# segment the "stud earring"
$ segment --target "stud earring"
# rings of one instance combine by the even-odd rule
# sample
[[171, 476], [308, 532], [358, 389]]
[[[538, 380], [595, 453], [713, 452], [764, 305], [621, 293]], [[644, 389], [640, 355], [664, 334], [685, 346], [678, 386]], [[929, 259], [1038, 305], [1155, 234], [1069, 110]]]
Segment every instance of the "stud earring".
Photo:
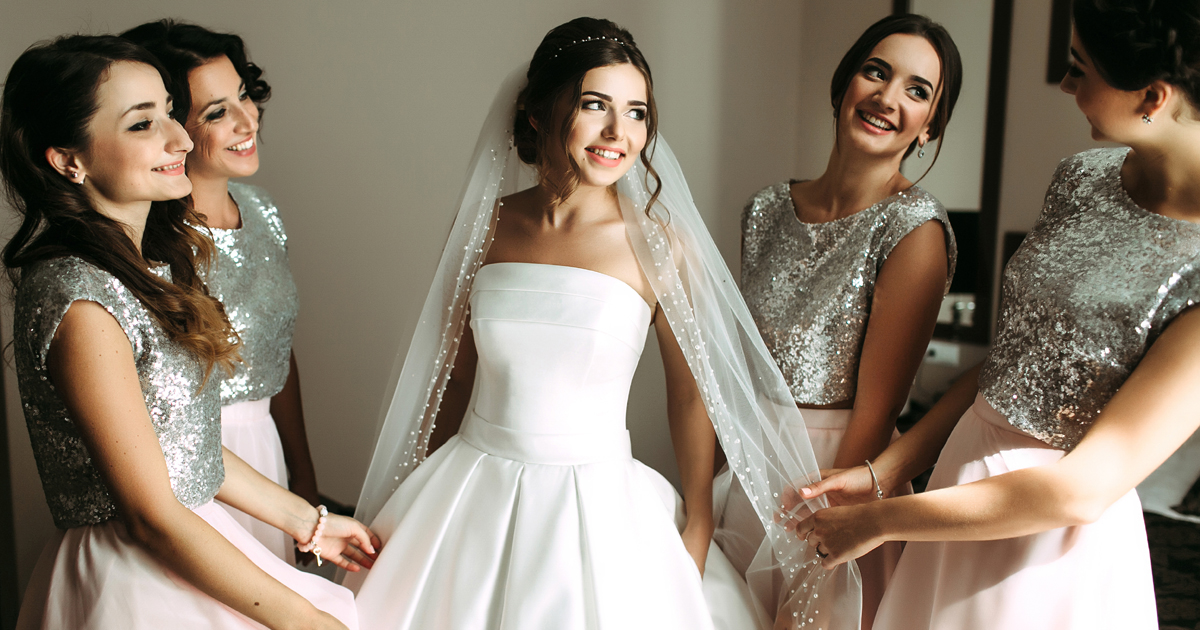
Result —
[[1149, 124], [1153, 122], [1153, 119], [1147, 114], [1143, 114], [1142, 119], [1142, 120], [1145, 124]]

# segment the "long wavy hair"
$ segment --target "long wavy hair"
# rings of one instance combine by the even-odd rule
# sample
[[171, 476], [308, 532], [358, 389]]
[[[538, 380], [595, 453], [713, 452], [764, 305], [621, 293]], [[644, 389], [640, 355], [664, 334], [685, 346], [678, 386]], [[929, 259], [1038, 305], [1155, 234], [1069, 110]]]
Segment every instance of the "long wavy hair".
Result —
[[[15, 287], [20, 281], [22, 268], [41, 261], [73, 255], [113, 275], [141, 301], [166, 334], [207, 364], [206, 377], [217, 363], [229, 371], [238, 359], [239, 342], [220, 302], [210, 296], [196, 269], [209, 264], [215, 252], [213, 242], [188, 224], [202, 225], [188, 199], [153, 202], [145, 225], [141, 253], [120, 222], [99, 213], [80, 186], [70, 182], [52, 167], [45, 156], [48, 148], [81, 151], [89, 145], [88, 125], [98, 109], [97, 92], [115, 62], [138, 62], [156, 69], [167, 85], [170, 77], [150, 52], [126, 40], [111, 36], [69, 36], [31, 47], [18, 58], [7, 76], [0, 105], [0, 170], [8, 200], [21, 217], [21, 225], [1, 253], [9, 279]], [[147, 260], [161, 261], [170, 265], [171, 282], [148, 270]]]
[[[641, 162], [655, 182], [652, 195], [645, 210], [649, 212], [657, 199], [661, 188], [661, 180], [651, 164], [651, 160], [658, 122], [651, 71], [647, 62], [628, 31], [608, 20], [582, 17], [556, 27], [549, 31], [535, 51], [527, 73], [528, 84], [520, 92], [514, 126], [515, 142], [520, 160], [536, 167], [541, 181], [552, 193], [557, 203], [573, 194], [580, 182], [579, 165], [568, 150], [567, 140], [575, 122], [582, 99], [582, 83], [587, 72], [595, 68], [627, 63], [637, 68], [645, 79], [647, 91], [647, 142], [640, 154]], [[569, 166], [565, 173], [555, 173], [550, 161], [553, 154], [565, 155]], [[540, 132], [531, 121], [535, 121], [542, 127]]]

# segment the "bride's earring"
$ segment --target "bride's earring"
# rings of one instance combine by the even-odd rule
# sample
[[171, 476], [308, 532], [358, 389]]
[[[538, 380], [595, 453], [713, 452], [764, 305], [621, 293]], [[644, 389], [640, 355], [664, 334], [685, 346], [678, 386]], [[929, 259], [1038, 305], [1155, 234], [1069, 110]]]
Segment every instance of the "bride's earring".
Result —
[[925, 150], [923, 142], [919, 144], [918, 158], [924, 158], [925, 154]]

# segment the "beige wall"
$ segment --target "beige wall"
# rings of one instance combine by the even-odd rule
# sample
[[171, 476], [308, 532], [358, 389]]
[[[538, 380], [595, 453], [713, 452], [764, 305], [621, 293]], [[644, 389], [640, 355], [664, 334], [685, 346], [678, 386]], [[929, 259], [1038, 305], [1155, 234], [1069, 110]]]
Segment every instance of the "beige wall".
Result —
[[[251, 181], [267, 188], [278, 202], [290, 236], [290, 255], [302, 302], [294, 345], [301, 369], [309, 434], [322, 491], [342, 501], [355, 502], [372, 450], [383, 393], [397, 352], [406, 349], [448, 227], [476, 134], [501, 78], [528, 58], [548, 28], [579, 15], [604, 15], [631, 29], [653, 67], [663, 135], [672, 142], [721, 250], [734, 259], [738, 248], [737, 215], [743, 200], [760, 186], [796, 173], [800, 102], [801, 10], [813, 4], [786, 0], [613, 0], [604, 4], [557, 0], [397, 2], [164, 1], [6, 0], [0, 11], [0, 67], [6, 72], [17, 55], [35, 41], [68, 32], [103, 33], [122, 29], [170, 15], [242, 34], [274, 88], [262, 136], [262, 169]], [[19, 574], [23, 585], [52, 527], [37, 478], [10, 366], [6, 366], [8, 432], [11, 443]], [[676, 479], [666, 427], [660, 362], [651, 338], [630, 402], [636, 456]]]

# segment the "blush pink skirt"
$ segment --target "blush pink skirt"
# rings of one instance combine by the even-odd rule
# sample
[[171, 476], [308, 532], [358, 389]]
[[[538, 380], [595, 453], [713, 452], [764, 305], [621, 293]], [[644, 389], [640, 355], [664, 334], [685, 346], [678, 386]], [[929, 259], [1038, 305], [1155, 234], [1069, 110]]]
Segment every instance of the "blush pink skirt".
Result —
[[[734, 566], [744, 575], [759, 549], [764, 534], [748, 499], [727, 468], [714, 479], [714, 520], [718, 527], [713, 537]], [[856, 560], [862, 578], [862, 628], [869, 628], [903, 550], [903, 542], [889, 542]], [[832, 468], [852, 414], [851, 409], [802, 409], [801, 414], [820, 469]], [[912, 494], [911, 484], [906, 484], [897, 494]], [[899, 433], [894, 431], [892, 441], [899, 437]]]
[[[288, 487], [287, 473], [280, 436], [270, 412], [270, 398], [236, 403], [221, 407], [222, 435], [222, 444], [262, 475], [284, 487]], [[237, 522], [273, 553], [288, 563], [294, 564], [295, 559], [293, 540], [280, 530], [234, 508], [221, 503]]]
[[[261, 630], [265, 627], [196, 589], [133, 542], [123, 524], [115, 520], [98, 525], [79, 527], [57, 532], [42, 552], [26, 591], [17, 624], [18, 630], [209, 630], [214, 629]], [[352, 593], [326, 579], [302, 572], [280, 560], [248, 533], [219, 505], [212, 501], [192, 510], [267, 573], [353, 630], [359, 627]]]
[[[1031, 535], [994, 541], [943, 542], [908, 542], [879, 610], [873, 630], [1154, 630], [1158, 628], [1149, 554], [1141, 507], [1135, 491], [1129, 491], [1092, 524], [1055, 529]], [[965, 484], [1021, 469], [1053, 463], [1065, 455], [1015, 428], [980, 396], [958, 423], [942, 452], [929, 484], [929, 490]]]

